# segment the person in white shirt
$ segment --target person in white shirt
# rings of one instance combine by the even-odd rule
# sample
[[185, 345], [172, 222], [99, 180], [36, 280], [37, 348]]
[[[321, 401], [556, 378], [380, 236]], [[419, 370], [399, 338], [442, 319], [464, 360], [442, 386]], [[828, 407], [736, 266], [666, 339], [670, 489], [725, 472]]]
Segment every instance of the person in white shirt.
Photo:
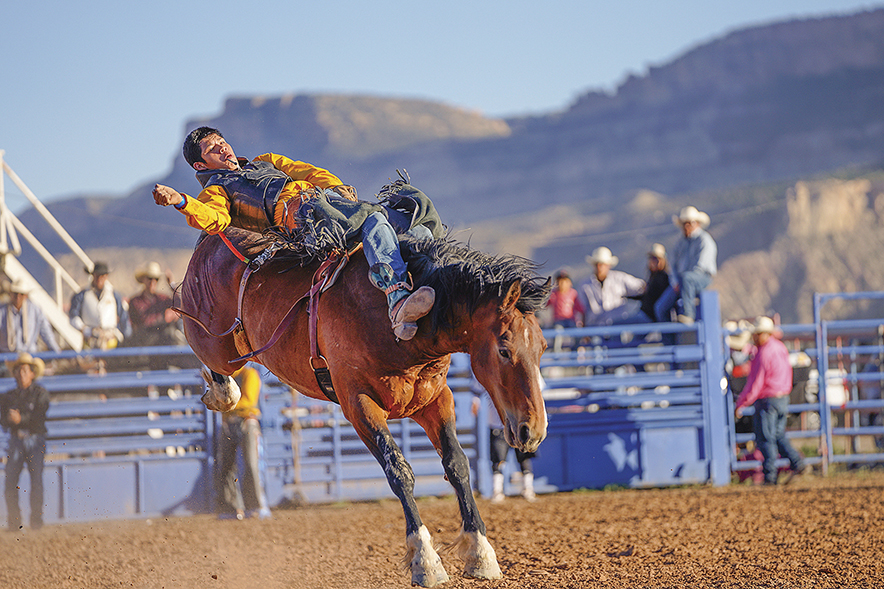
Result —
[[96, 262], [92, 271], [91, 285], [73, 296], [69, 313], [71, 324], [83, 333], [85, 345], [91, 348], [110, 349], [114, 348], [133, 332], [128, 313], [128, 305], [119, 293], [114, 292], [113, 287], [107, 279], [109, 272], [107, 264], [102, 262]]
[[645, 291], [646, 285], [645, 281], [622, 271], [613, 270], [619, 262], [618, 257], [613, 255], [608, 247], [597, 247], [586, 260], [594, 266], [594, 273], [581, 285], [580, 292], [585, 311], [584, 326], [593, 326], [610, 325], [633, 314], [638, 309], [638, 301], [629, 297], [637, 297]]

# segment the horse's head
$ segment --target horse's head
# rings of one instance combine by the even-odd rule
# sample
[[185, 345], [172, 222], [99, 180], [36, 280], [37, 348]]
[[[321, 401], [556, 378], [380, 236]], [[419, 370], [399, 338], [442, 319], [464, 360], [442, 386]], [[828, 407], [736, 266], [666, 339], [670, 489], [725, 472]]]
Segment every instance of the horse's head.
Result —
[[521, 281], [516, 280], [503, 290], [503, 297], [495, 297], [478, 307], [473, 315], [472, 338], [468, 349], [474, 374], [490, 395], [504, 425], [505, 438], [511, 446], [525, 452], [534, 452], [546, 435], [547, 419], [542, 393], [542, 382], [540, 370], [540, 358], [547, 345], [534, 312], [522, 312], [517, 306], [521, 293]]

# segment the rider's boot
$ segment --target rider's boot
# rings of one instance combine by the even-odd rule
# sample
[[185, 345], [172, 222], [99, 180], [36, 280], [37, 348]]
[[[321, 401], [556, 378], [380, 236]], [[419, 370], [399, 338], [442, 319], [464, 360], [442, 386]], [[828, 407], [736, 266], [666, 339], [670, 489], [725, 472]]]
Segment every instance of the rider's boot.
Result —
[[430, 286], [423, 286], [412, 292], [413, 286], [407, 283], [405, 277], [396, 277], [391, 266], [384, 263], [375, 263], [369, 271], [369, 277], [372, 283], [386, 294], [389, 308], [389, 315], [394, 333], [400, 340], [411, 340], [417, 332], [417, 320], [426, 315], [431, 310], [435, 300], [435, 292]]

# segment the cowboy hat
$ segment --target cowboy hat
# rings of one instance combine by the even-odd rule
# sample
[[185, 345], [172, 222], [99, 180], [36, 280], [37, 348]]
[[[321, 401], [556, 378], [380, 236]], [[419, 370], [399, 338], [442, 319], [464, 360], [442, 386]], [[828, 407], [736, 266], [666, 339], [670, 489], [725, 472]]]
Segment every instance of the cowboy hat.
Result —
[[666, 251], [663, 245], [658, 243], [654, 243], [648, 253], [648, 255], [662, 260], [666, 258]]
[[135, 279], [140, 282], [146, 278], [155, 279], [159, 280], [162, 276], [162, 270], [160, 264], [154, 261], [150, 261], [144, 268], [137, 270], [135, 274]]
[[682, 226], [685, 222], [694, 221], [699, 222], [700, 227], [704, 228], [708, 226], [710, 222], [710, 218], [708, 214], [700, 211], [694, 206], [687, 206], [682, 208], [678, 215], [672, 215], [673, 223], [677, 226]]
[[752, 333], [773, 333], [776, 329], [774, 322], [770, 317], [762, 316], [756, 317], [756, 319], [752, 328]]
[[45, 369], [45, 364], [42, 359], [33, 357], [28, 353], [22, 351], [14, 361], [8, 361], [6, 362], [8, 370], [12, 372], [19, 366], [27, 364], [31, 366], [35, 374], [35, 378], [41, 378]]
[[725, 342], [730, 349], [739, 351], [744, 349], [751, 339], [752, 334], [750, 328], [751, 324], [743, 320], [737, 321], [729, 320], [724, 325], [724, 330], [726, 333]]
[[8, 291], [13, 294], [22, 294], [26, 295], [30, 293], [32, 289], [28, 286], [21, 279], [17, 279], [11, 283], [8, 288]]
[[587, 262], [591, 264], [596, 264], [600, 263], [605, 264], [613, 268], [619, 263], [619, 258], [613, 255], [610, 249], [606, 247], [598, 247], [590, 254], [592, 255], [586, 257]]

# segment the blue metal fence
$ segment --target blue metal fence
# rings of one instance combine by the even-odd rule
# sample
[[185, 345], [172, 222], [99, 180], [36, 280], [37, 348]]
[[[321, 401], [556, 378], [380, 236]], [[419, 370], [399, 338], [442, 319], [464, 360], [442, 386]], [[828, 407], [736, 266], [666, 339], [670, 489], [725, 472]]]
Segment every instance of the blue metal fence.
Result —
[[[546, 331], [552, 346], [542, 359], [542, 372], [548, 386], [549, 433], [533, 463], [539, 492], [616, 485], [643, 487], [695, 483], [728, 484], [732, 474], [758, 469], [759, 462], [739, 459], [738, 449], [754, 439], [751, 431], [736, 433], [732, 397], [725, 378], [725, 348], [717, 295], [709, 291], [701, 296], [701, 318], [692, 326], [670, 323]], [[188, 347], [113, 350], [95, 354], [119, 372], [46, 376], [40, 382], [52, 393], [44, 484], [46, 491], [46, 522], [207, 513], [213, 511], [213, 468], [218, 414], [207, 411], [198, 399], [204, 386]], [[821, 377], [811, 380], [801, 398], [793, 398], [789, 437], [810, 453], [809, 462], [824, 471], [833, 463], [856, 464], [884, 462], [881, 388], [884, 383], [884, 319], [827, 321], [820, 318], [822, 306], [832, 299], [884, 299], [884, 293], [858, 293], [847, 295], [818, 295], [815, 324], [782, 326], [787, 345], [814, 358]], [[291, 501], [318, 502], [393, 497], [381, 470], [336, 405], [300, 397], [261, 368], [265, 382], [261, 397], [265, 484], [271, 507]], [[455, 355], [448, 381], [455, 393], [459, 437], [471, 464], [474, 483], [483, 495], [491, 494], [487, 397], [474, 408], [474, 399], [481, 390], [472, 378], [466, 355]], [[409, 419], [390, 422], [391, 431], [415, 471], [417, 495], [450, 494], [438, 457], [421, 428]], [[160, 355], [168, 357], [159, 371], [137, 365]], [[40, 356], [64, 361], [78, 356], [74, 351]], [[0, 378], [0, 392], [14, 387], [12, 378]], [[517, 471], [511, 452], [506, 473]], [[22, 476], [23, 493], [29, 489], [26, 471]], [[6, 433], [0, 433], [0, 450], [5, 449]]]
[[566, 338], [572, 342], [569, 350], [547, 353], [541, 367], [548, 386], [549, 433], [535, 460], [535, 476], [558, 490], [615, 485], [643, 487], [712, 482], [720, 486], [730, 481], [730, 451], [724, 421], [725, 403], [721, 387], [723, 368], [721, 325], [717, 294], [709, 291], [701, 297], [702, 316], [691, 326], [673, 323], [584, 328], [547, 332], [550, 339]]

